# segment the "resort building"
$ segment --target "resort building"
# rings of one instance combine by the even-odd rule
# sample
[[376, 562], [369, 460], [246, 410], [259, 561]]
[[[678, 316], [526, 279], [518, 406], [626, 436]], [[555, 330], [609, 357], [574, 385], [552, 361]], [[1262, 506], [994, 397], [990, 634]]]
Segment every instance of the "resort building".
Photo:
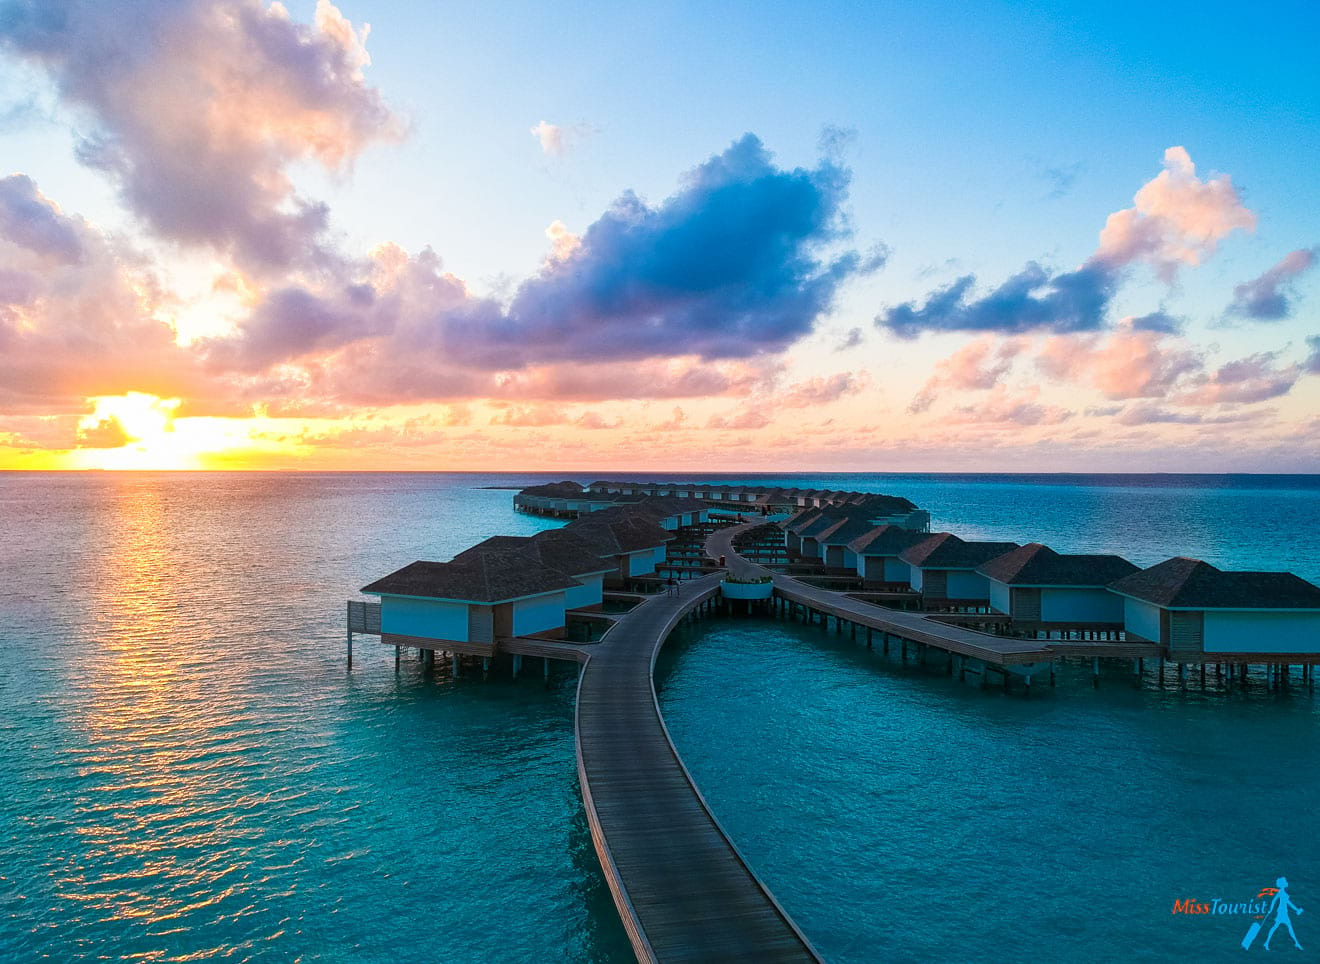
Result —
[[1017, 543], [965, 541], [950, 533], [936, 533], [900, 552], [899, 559], [909, 566], [909, 585], [922, 594], [923, 603], [950, 603], [984, 604], [989, 602], [989, 579], [976, 571], [979, 566], [998, 556], [1020, 547]]
[[852, 570], [857, 568], [857, 555], [850, 545], [852, 541], [875, 530], [876, 526], [864, 517], [850, 516], [816, 536], [822, 560], [827, 567]]
[[398, 645], [418, 645], [411, 640], [444, 641], [449, 652], [493, 656], [497, 638], [561, 630], [565, 627], [566, 593], [581, 584], [568, 574], [544, 564], [524, 550], [487, 548], [458, 561], [445, 563], [417, 561], [362, 588], [362, 593], [381, 597], [381, 641]]
[[822, 555], [819, 538], [841, 526], [847, 521], [846, 517], [832, 511], [825, 511], [816, 516], [813, 520], [798, 530], [799, 544], [798, 552], [805, 559], [820, 559]]
[[1178, 556], [1110, 583], [1109, 589], [1124, 600], [1126, 631], [1165, 646], [1171, 658], [1208, 656], [1316, 653], [1320, 639], [1320, 588], [1288, 572], [1223, 571], [1203, 561]]
[[614, 565], [604, 577], [605, 588], [617, 588], [628, 583], [634, 577], [654, 574], [658, 564], [664, 561], [666, 545], [676, 537], [653, 521], [634, 514], [623, 514], [625, 510], [619, 507], [619, 513], [612, 509], [583, 516], [564, 529], [590, 542], [598, 555]]
[[568, 528], [547, 530], [531, 537], [505, 536], [492, 537], [456, 556], [453, 561], [461, 564], [489, 551], [519, 552], [543, 566], [566, 573], [579, 583], [563, 591], [566, 610], [599, 610], [603, 604], [603, 583], [606, 576], [616, 571], [618, 565], [613, 558], [602, 558], [595, 543]]
[[1040, 543], [1032, 543], [1000, 555], [979, 566], [976, 571], [988, 580], [990, 607], [1012, 617], [1015, 623], [1036, 624], [1103, 625], [1121, 627], [1124, 621], [1124, 599], [1108, 590], [1109, 583], [1139, 571], [1137, 566], [1117, 555], [1060, 554]]
[[872, 528], [865, 533], [853, 539], [848, 545], [856, 561], [856, 570], [868, 587], [881, 584], [909, 586], [911, 575], [910, 566], [898, 557], [903, 551], [928, 538], [927, 534], [894, 525], [883, 525]]

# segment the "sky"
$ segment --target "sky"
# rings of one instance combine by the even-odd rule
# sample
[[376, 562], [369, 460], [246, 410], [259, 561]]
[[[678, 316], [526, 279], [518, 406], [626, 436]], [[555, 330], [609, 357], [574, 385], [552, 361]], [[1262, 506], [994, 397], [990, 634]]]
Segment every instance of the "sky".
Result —
[[1320, 472], [1320, 59], [1320, 9], [1311, 4], [1128, 4], [920, 3], [417, 4], [243, 0], [0, 0], [0, 468], [676, 471]]

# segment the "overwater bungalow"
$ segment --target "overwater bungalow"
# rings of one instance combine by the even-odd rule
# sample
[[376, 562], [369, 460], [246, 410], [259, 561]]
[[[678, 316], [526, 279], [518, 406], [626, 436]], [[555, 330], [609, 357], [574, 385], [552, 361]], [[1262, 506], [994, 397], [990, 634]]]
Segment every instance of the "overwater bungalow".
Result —
[[874, 527], [853, 539], [848, 545], [856, 560], [856, 570], [867, 585], [886, 584], [910, 585], [911, 572], [910, 566], [898, 557], [903, 551], [927, 538], [928, 534], [890, 524]]
[[875, 525], [862, 516], [848, 515], [839, 523], [821, 532], [815, 537], [821, 553], [822, 560], [828, 568], [856, 569], [857, 555], [850, 545], [852, 541], [876, 529]]
[[806, 559], [821, 559], [821, 550], [818, 537], [836, 528], [846, 521], [846, 517], [839, 513], [831, 510], [823, 510], [816, 518], [806, 525], [799, 528], [797, 534], [800, 541], [799, 552]]
[[564, 630], [567, 591], [581, 586], [578, 580], [521, 549], [487, 548], [460, 561], [442, 562], [416, 561], [362, 588], [362, 593], [381, 597], [381, 641], [401, 646], [444, 641], [448, 652], [493, 656], [496, 638]]
[[1222, 659], [1234, 656], [1248, 662], [1254, 655], [1315, 654], [1320, 648], [1320, 588], [1289, 572], [1223, 571], [1204, 561], [1183, 557], [1176, 557], [1112, 582], [1108, 588], [1123, 599], [1126, 631], [1166, 646], [1171, 658], [1211, 656]]
[[667, 545], [675, 536], [651, 520], [635, 514], [604, 517], [614, 509], [582, 516], [564, 529], [591, 542], [602, 558], [613, 561], [613, 568], [604, 578], [605, 588], [617, 588], [627, 585], [634, 577], [654, 574], [657, 565], [664, 560]]
[[614, 558], [604, 558], [595, 543], [568, 528], [547, 530], [530, 537], [508, 536], [494, 536], [456, 556], [453, 561], [462, 563], [488, 551], [518, 551], [542, 565], [573, 577], [579, 584], [565, 589], [565, 605], [568, 610], [599, 610], [603, 604], [603, 580], [618, 568]]
[[1121, 627], [1124, 621], [1124, 600], [1108, 589], [1109, 583], [1139, 571], [1137, 566], [1117, 555], [1061, 554], [1039, 543], [1031, 543], [982, 563], [975, 571], [989, 580], [989, 601], [992, 609], [1012, 617], [1015, 622], [1027, 625], [1056, 624]]
[[966, 541], [950, 533], [936, 533], [900, 552], [899, 559], [909, 565], [909, 582], [912, 588], [922, 593], [923, 602], [979, 604], [989, 604], [989, 579], [976, 571], [979, 566], [998, 556], [1019, 548], [1019, 543]]

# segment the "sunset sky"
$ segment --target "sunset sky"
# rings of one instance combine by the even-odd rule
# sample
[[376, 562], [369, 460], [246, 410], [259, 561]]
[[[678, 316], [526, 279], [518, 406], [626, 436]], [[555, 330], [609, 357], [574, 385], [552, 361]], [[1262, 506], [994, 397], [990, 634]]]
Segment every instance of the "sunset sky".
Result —
[[433, 4], [156, 0], [0, 0], [0, 468], [181, 468], [581, 470], [1320, 471], [1320, 9], [1316, 5], [1110, 4], [869, 4]]

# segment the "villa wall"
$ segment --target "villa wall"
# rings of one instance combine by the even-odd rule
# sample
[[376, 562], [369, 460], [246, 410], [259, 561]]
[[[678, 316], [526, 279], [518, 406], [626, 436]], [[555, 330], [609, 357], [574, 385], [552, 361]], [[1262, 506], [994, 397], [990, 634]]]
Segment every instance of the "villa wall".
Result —
[[1259, 652], [1315, 652], [1320, 646], [1320, 613], [1217, 611], [1209, 610], [1204, 613], [1204, 651], [1217, 653], [1238, 652], [1248, 653]]
[[[654, 573], [657, 559], [656, 554], [657, 550], [648, 549], [628, 554], [628, 574], [632, 576]], [[663, 548], [657, 551], [664, 552]]]
[[603, 601], [603, 575], [594, 575], [574, 576], [583, 585], [570, 588], [565, 590], [564, 604], [566, 609], [575, 609], [586, 608], [600, 605]]
[[385, 633], [457, 641], [468, 641], [468, 608], [465, 604], [387, 595], [381, 597], [381, 631]]
[[565, 626], [565, 594], [561, 592], [513, 602], [512, 633], [516, 636], [526, 635], [550, 629], [559, 628]]
[[1045, 622], [1100, 622], [1123, 623], [1125, 610], [1124, 598], [1102, 588], [1047, 588], [1042, 590], [1041, 607], [1041, 619]]
[[1121, 596], [1124, 602], [1124, 622], [1126, 630], [1154, 642], [1161, 642], [1161, 609], [1156, 605]]
[[1005, 614], [1011, 614], [1011, 598], [1010, 588], [1007, 584], [994, 580], [989, 580], [989, 601], [992, 608], [998, 612]]
[[989, 597], [990, 583], [988, 578], [978, 573], [970, 571], [948, 570], [947, 597], [954, 600], [973, 599], [985, 599]]

